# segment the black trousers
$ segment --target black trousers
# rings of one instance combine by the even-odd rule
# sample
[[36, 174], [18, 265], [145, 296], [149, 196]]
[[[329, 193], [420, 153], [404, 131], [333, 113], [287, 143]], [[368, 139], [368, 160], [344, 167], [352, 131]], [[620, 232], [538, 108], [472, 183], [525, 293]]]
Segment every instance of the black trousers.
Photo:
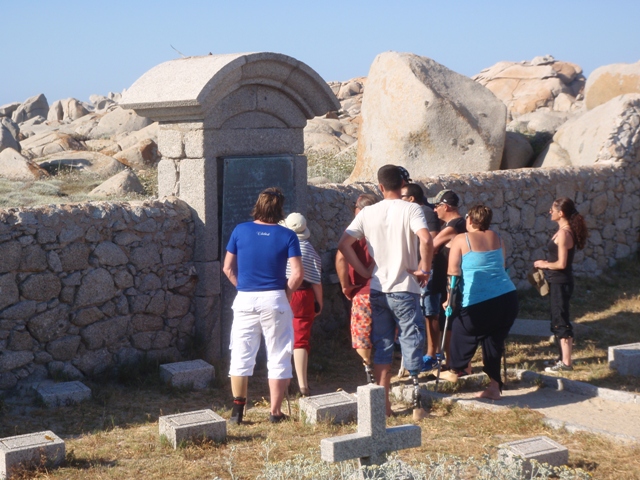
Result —
[[492, 380], [498, 381], [501, 390], [503, 385], [500, 374], [500, 364], [504, 349], [504, 343], [509, 331], [515, 320], [518, 312], [518, 300], [516, 290], [497, 297], [466, 307], [461, 308], [459, 314], [454, 318], [451, 341], [451, 367], [455, 370], [461, 370], [465, 369], [477, 350], [478, 345], [482, 344], [483, 370]]
[[551, 323], [551, 332], [558, 338], [574, 338], [573, 329], [570, 320], [570, 301], [574, 288], [574, 282], [567, 283], [549, 283], [549, 288]]

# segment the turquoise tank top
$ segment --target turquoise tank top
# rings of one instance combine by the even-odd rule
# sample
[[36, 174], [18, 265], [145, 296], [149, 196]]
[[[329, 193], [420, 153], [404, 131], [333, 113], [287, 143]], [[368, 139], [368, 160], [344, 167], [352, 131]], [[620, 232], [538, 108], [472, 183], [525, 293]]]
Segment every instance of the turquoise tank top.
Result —
[[515, 290], [515, 286], [505, 270], [502, 248], [484, 252], [478, 252], [472, 251], [467, 233], [465, 235], [470, 251], [463, 255], [461, 264], [462, 274], [462, 306], [465, 307], [479, 303], [502, 295]]

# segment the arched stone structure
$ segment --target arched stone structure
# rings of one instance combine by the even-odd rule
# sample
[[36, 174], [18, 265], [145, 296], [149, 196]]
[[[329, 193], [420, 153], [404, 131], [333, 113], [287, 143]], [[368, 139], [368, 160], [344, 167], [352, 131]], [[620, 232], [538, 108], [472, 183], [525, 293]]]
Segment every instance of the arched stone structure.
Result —
[[[222, 315], [222, 305], [230, 305], [231, 292], [221, 280], [221, 251], [224, 247], [226, 225], [235, 220], [236, 210], [244, 212], [249, 202], [254, 202], [258, 191], [275, 183], [284, 188], [289, 211], [306, 212], [306, 189], [307, 181], [303, 131], [307, 120], [340, 108], [339, 103], [326, 83], [316, 72], [300, 61], [282, 54], [260, 53], [213, 55], [172, 60], [154, 67], [137, 80], [124, 94], [120, 105], [160, 123], [158, 145], [162, 158], [158, 166], [159, 197], [174, 195], [189, 203], [194, 214], [197, 241], [194, 256], [199, 279], [196, 294], [196, 333], [205, 348], [203, 354], [207, 360], [224, 356], [230, 321], [228, 314]], [[242, 196], [233, 199], [236, 204], [224, 214], [226, 181], [241, 189]], [[257, 169], [264, 169], [265, 178], [257, 173]]]

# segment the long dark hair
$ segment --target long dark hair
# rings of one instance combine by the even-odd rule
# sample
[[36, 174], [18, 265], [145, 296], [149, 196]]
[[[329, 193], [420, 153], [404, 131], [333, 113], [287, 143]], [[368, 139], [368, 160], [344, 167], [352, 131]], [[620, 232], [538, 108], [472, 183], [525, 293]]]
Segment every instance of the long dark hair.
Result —
[[584, 218], [577, 210], [574, 201], [566, 197], [560, 197], [553, 202], [553, 207], [562, 212], [564, 216], [568, 221], [577, 249], [584, 249], [588, 235], [588, 230]]

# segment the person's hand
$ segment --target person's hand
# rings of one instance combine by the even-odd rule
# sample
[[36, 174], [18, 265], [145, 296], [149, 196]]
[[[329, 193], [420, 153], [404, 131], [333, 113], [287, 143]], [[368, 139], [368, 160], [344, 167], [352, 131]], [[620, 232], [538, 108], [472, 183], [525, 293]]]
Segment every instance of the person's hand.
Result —
[[290, 302], [291, 304], [292, 294], [293, 293], [292, 291], [289, 287], [288, 284], [285, 288], [285, 293], [289, 304]]
[[346, 297], [350, 300], [354, 299], [353, 298], [353, 290], [354, 290], [361, 287], [363, 285], [356, 285], [350, 284], [343, 287], [342, 286], [342, 291], [345, 296]]
[[544, 266], [547, 262], [544, 260], [536, 260], [533, 265], [537, 268], [545, 268]]
[[423, 270], [419, 269], [415, 270], [409, 269], [405, 270], [411, 275], [414, 275], [419, 283], [421, 287], [425, 287], [427, 284], [431, 274], [428, 272], [425, 273]]
[[368, 273], [368, 277], [366, 278], [370, 278], [373, 276], [373, 272], [376, 266], [375, 260], [374, 262], [373, 259], [371, 263], [367, 269]]

